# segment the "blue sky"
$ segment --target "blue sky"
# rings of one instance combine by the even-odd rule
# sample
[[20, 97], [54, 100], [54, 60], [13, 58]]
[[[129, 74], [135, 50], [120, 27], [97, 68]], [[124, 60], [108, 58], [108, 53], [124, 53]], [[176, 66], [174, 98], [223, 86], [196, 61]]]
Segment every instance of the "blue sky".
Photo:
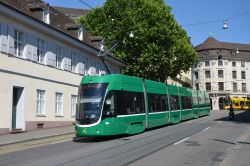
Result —
[[[172, 7], [172, 13], [179, 24], [181, 24], [191, 38], [191, 40], [194, 46], [199, 44], [205, 40], [210, 35], [220, 41], [228, 42], [243, 43], [250, 44], [250, 0], [163, 0], [166, 4]], [[59, 6], [77, 8], [83, 8], [88, 9], [88, 7], [81, 3], [77, 0], [43, 0], [53, 6]], [[102, 6], [105, 1], [103, 0], [82, 0], [93, 7], [97, 6]], [[237, 15], [241, 15], [239, 16], [228, 19], [228, 30], [222, 30], [223, 20]], [[190, 25], [189, 24], [203, 23], [206, 22], [215, 21], [218, 20], [222, 20], [212, 23], [208, 24]], [[183, 26], [188, 24], [189, 26]]]

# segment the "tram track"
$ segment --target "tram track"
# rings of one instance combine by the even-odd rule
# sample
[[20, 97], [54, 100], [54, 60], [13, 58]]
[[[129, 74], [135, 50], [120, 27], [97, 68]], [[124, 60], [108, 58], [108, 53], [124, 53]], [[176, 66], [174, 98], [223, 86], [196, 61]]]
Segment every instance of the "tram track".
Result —
[[[203, 117], [200, 119], [196, 119], [188, 121], [175, 125], [168, 125], [147, 131], [138, 135], [117, 137], [107, 139], [99, 140], [101, 139], [93, 140], [86, 139], [80, 142], [75, 142], [71, 141], [54, 144], [51, 144], [40, 147], [35, 147], [35, 154], [33, 149], [23, 151], [19, 152], [15, 152], [11, 157], [5, 156], [6, 157], [0, 156], [0, 164], [8, 165], [8, 160], [12, 160], [11, 165], [23, 165], [27, 166], [35, 164], [33, 162], [25, 163], [25, 161], [41, 160], [40, 156], [45, 159], [49, 161], [46, 165], [56, 165], [60, 166], [71, 165], [79, 165], [80, 162], [83, 165], [115, 165], [126, 165], [131, 164], [146, 157], [172, 145], [176, 142], [182, 139], [187, 137], [191, 137], [195, 134], [200, 132], [208, 127], [219, 124], [213, 120], [219, 119], [224, 116], [223, 113], [217, 113], [212, 116]], [[53, 157], [49, 154], [55, 154], [56, 161], [50, 161]], [[60, 157], [64, 155], [68, 157]], [[38, 162], [36, 164], [38, 166], [39, 166]], [[42, 163], [39, 164], [42, 165], [44, 164]], [[62, 158], [59, 160], [57, 159]]]

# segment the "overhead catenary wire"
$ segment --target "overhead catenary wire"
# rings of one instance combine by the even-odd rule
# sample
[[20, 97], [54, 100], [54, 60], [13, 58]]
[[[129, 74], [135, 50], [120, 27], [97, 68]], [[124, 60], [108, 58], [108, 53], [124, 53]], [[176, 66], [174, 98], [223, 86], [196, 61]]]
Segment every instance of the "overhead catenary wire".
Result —
[[89, 4], [86, 2], [82, 0], [78, 0], [79, 2], [83, 4], [87, 7], [91, 9], [93, 9], [93, 7]]
[[205, 24], [209, 24], [213, 23], [222, 22], [226, 20], [226, 21], [235, 19], [244, 15], [250, 14], [250, 11], [246, 12], [245, 12], [232, 16], [231, 16], [227, 18], [214, 20], [209, 21], [201, 22], [194, 23], [181, 25], [182, 26], [192, 26]]

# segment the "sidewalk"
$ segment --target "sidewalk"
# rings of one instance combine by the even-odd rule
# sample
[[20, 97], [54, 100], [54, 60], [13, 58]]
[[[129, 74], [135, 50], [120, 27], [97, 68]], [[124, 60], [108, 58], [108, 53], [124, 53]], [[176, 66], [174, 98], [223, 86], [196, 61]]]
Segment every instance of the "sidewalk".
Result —
[[239, 139], [236, 143], [236, 145], [230, 150], [228, 155], [227, 156], [220, 165], [221, 166], [245, 166], [250, 165], [250, 145], [250, 124], [247, 128], [246, 132], [242, 135], [241, 135]]
[[44, 138], [61, 135], [69, 134], [73, 134], [74, 132], [74, 125], [70, 126], [68, 126], [56, 128], [45, 129], [41, 129], [37, 130], [29, 131], [23, 133], [13, 134], [1, 135], [0, 138], [0, 146], [11, 144], [28, 141], [38, 139]]

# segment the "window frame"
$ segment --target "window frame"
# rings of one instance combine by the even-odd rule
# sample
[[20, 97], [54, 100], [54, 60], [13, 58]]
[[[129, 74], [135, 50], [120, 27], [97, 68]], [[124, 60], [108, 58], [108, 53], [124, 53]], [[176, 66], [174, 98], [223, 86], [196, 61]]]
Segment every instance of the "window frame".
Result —
[[246, 72], [245, 71], [241, 71], [241, 79], [246, 79]]
[[16, 57], [23, 57], [24, 45], [25, 47], [24, 38], [24, 32], [17, 29], [14, 29], [14, 51], [15, 49], [14, 54]]
[[39, 38], [37, 38], [37, 62], [41, 63], [45, 63], [45, 41]]
[[[63, 107], [63, 93], [57, 92], [55, 94], [55, 116], [58, 117], [63, 117], [64, 116]], [[62, 100], [58, 100], [58, 96], [62, 97], [60, 99]]]
[[[43, 116], [41, 117], [46, 116], [46, 92], [45, 90], [37, 89], [36, 92], [37, 92], [36, 103], [36, 116], [38, 117]], [[42, 98], [41, 95], [39, 95], [39, 93], [43, 93]]]
[[211, 71], [209, 70], [205, 70], [205, 77], [207, 78], [211, 78]]
[[224, 70], [218, 70], [218, 78], [224, 78]]
[[71, 95], [71, 117], [75, 117], [77, 105], [77, 95]]
[[233, 70], [232, 73], [232, 77], [233, 79], [237, 79], [237, 71]]
[[62, 69], [63, 56], [63, 52], [62, 47], [58, 46], [56, 46], [56, 66], [57, 68]]

